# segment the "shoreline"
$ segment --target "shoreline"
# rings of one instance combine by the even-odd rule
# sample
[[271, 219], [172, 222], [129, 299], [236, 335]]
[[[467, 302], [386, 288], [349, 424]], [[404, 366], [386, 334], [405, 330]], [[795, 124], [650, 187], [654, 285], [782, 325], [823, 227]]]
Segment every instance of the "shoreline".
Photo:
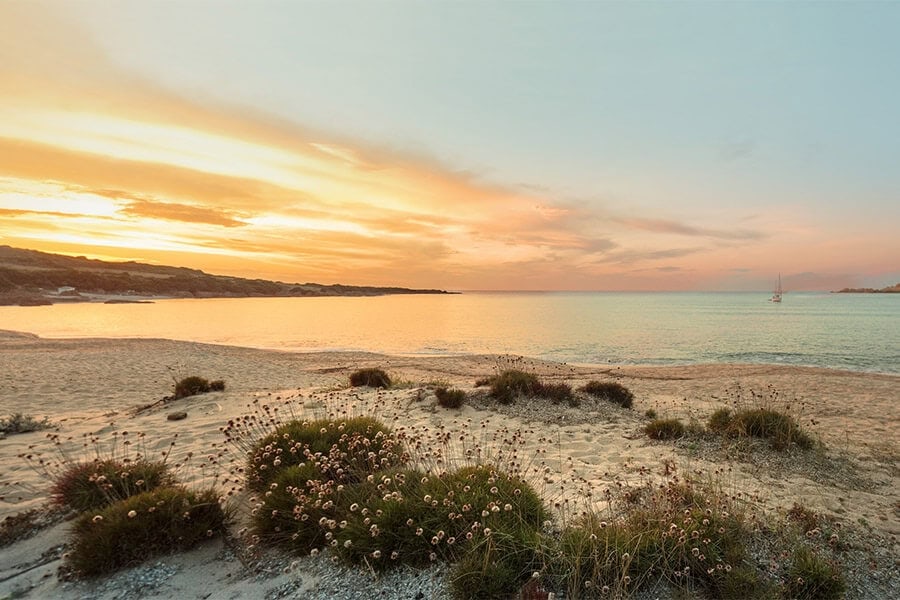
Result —
[[552, 359], [505, 353], [476, 353], [464, 352], [454, 353], [426, 352], [410, 353], [355, 349], [329, 348], [305, 348], [245, 345], [220, 342], [199, 341], [166, 337], [150, 337], [128, 336], [117, 337], [101, 336], [64, 336], [46, 337], [26, 331], [0, 328], [0, 343], [18, 337], [48, 341], [88, 341], [105, 340], [113, 342], [130, 340], [163, 341], [227, 348], [238, 348], [246, 350], [303, 355], [367, 355], [391, 358], [450, 360], [471, 357], [494, 357], [514, 356], [540, 363], [557, 364], [583, 369], [602, 371], [624, 369], [629, 370], [640, 370], [708, 368], [724, 367], [742, 369], [793, 369], [799, 372], [814, 372], [839, 373], [880, 376], [892, 378], [900, 378], [900, 373], [803, 364], [790, 364], [770, 362], [693, 362], [639, 363], [635, 362], [621, 363], [597, 363], [574, 361], [560, 361]]
[[[219, 427], [247, 413], [254, 401], [275, 404], [300, 399], [312, 405], [344, 401], [389, 423], [457, 431], [468, 421], [495, 433], [507, 428], [525, 430], [525, 452], [537, 452], [541, 434], [557, 440], [550, 466], [569, 469], [598, 489], [659, 474], [671, 463], [684, 473], [715, 473], [729, 489], [764, 498], [766, 510], [781, 514], [797, 502], [843, 523], [848, 531], [862, 527], [896, 559], [900, 531], [898, 449], [897, 401], [900, 397], [900, 376], [780, 365], [716, 364], [659, 367], [603, 365], [582, 366], [495, 355], [414, 357], [356, 352], [305, 353], [157, 339], [123, 338], [43, 338], [27, 333], [0, 331], [0, 359], [7, 370], [0, 378], [0, 419], [15, 411], [50, 417], [62, 438], [71, 438], [74, 452], [87, 432], [107, 441], [118, 431], [145, 432], [148, 452], [160, 452], [178, 437], [172, 460], [206, 456], [224, 443]], [[362, 588], [348, 581], [347, 569], [335, 575], [330, 565], [276, 555], [266, 576], [246, 565], [230, 545], [219, 541], [186, 554], [173, 555], [101, 580], [73, 584], [56, 581], [54, 574], [60, 559], [15, 577], [16, 569], [36, 563], [43, 552], [65, 543], [69, 523], [60, 523], [0, 550], [0, 581], [0, 597], [12, 593], [14, 583], [38, 597], [113, 599], [119, 596], [135, 573], [154, 573], [160, 563], [172, 574], [150, 598], [195, 597], [198, 584], [213, 597], [260, 597], [262, 589], [292, 585], [299, 597], [328, 598], [336, 589], [365, 589], [372, 581], [364, 577]], [[768, 454], [739, 461], [701, 444], [656, 442], [639, 433], [648, 409], [664, 416], [705, 421], [716, 408], [733, 404], [738, 388], [763, 394], [777, 391], [778, 401], [792, 404], [803, 416], [802, 424], [825, 443], [829, 460], [824, 471], [815, 471], [805, 462], [769, 462]], [[432, 389], [437, 382], [477, 393], [474, 382], [504, 366], [523, 368], [551, 381], [579, 385], [591, 379], [616, 380], [634, 392], [634, 410], [585, 405], [579, 408], [538, 406], [516, 412], [474, 401], [453, 412], [437, 406]], [[43, 432], [9, 435], [0, 442], [0, 519], [45, 505], [48, 482], [16, 456], [23, 453], [52, 450]], [[226, 380], [226, 390], [165, 403], [145, 412], [133, 410], [171, 394], [173, 378], [189, 375]], [[385, 368], [401, 384], [386, 392], [347, 388], [347, 376], [352, 370], [369, 366]], [[184, 472], [191, 485], [216, 480], [197, 466]], [[186, 420], [166, 420], [171, 411], [186, 411]], [[861, 591], [851, 597], [878, 597]], [[219, 573], [212, 582], [205, 572]], [[421, 577], [438, 577], [428, 570]]]

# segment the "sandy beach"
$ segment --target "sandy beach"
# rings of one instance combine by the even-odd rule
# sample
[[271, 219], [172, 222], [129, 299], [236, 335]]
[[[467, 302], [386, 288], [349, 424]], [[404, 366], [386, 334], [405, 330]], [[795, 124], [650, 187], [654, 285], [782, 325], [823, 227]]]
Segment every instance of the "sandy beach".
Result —
[[[215, 483], [228, 489], [227, 472], [238, 458], [226, 448], [220, 428], [262, 402], [276, 407], [289, 401], [294, 410], [326, 411], [331, 405], [371, 414], [396, 427], [433, 428], [461, 434], [480, 424], [484, 440], [504, 430], [523, 429], [523, 454], [536, 453], [551, 439], [556, 443], [543, 460], [555, 474], [544, 493], [576, 501], [581, 489], [569, 482], [578, 479], [596, 490], [661, 474], [673, 467], [684, 473], [715, 474], [728, 489], [751, 496], [775, 516], [800, 503], [873, 540], [879, 550], [862, 549], [870, 561], [869, 571], [849, 575], [848, 596], [874, 598], [896, 589], [897, 537], [900, 532], [900, 473], [898, 463], [900, 376], [764, 365], [639, 366], [578, 366], [492, 356], [403, 357], [356, 353], [291, 353], [163, 340], [131, 339], [51, 340], [14, 332], [0, 332], [0, 418], [17, 412], [51, 420], [52, 430], [10, 435], [0, 441], [0, 519], [46, 505], [49, 481], [20, 454], [55, 453], [46, 434], [58, 434], [68, 452], [78, 454], [87, 433], [108, 444], [126, 430], [133, 439], [142, 432], [141, 446], [149, 455], [170, 450], [173, 463], [186, 462], [178, 477], [190, 484]], [[330, 597], [328, 567], [310, 558], [296, 560], [248, 553], [233, 541], [215, 541], [186, 554], [163, 557], [146, 566], [96, 581], [62, 582], [56, 578], [70, 522], [60, 521], [0, 550], [0, 599], [20, 594], [37, 598], [199, 598]], [[754, 393], [791, 406], [806, 429], [825, 443], [825, 457], [810, 462], [769, 461], [769, 456], [734, 458], [703, 444], [656, 442], [641, 434], [645, 411], [704, 422], [713, 411]], [[475, 392], [475, 381], [516, 360], [517, 364], [550, 380], [579, 385], [593, 379], [616, 380], [635, 393], [634, 410], [601, 406], [501, 409], [479, 400], [454, 411], [438, 407], [431, 389], [436, 381]], [[402, 383], [385, 392], [347, 388], [348, 374], [359, 367], [380, 366]], [[226, 390], [163, 403], [177, 378], [198, 375], [227, 382]], [[425, 597], [438, 593], [440, 569], [417, 575]], [[346, 597], [353, 597], [353, 576], [372, 587], [371, 575], [342, 572]], [[381, 578], [384, 597], [403, 597], [392, 575]], [[185, 410], [188, 418], [170, 422], [168, 413]]]

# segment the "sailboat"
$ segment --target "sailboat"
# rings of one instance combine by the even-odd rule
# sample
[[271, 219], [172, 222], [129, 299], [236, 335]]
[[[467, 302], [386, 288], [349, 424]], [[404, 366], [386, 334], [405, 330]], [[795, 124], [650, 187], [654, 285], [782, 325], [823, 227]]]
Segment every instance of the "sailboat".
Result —
[[777, 286], [774, 292], [772, 297], [770, 299], [771, 302], [780, 303], [782, 300], [782, 296], [783, 292], [782, 287], [780, 274], [779, 272]]

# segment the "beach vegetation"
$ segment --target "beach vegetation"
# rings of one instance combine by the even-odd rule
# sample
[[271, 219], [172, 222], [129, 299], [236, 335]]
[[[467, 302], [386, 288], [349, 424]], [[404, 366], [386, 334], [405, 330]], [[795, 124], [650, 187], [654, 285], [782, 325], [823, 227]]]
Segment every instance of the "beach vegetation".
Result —
[[727, 431], [731, 425], [732, 421], [732, 414], [730, 409], [726, 408], [719, 408], [710, 417], [707, 423], [707, 427], [714, 432], [723, 433]]
[[610, 513], [587, 512], [563, 530], [551, 555], [558, 557], [550, 565], [549, 572], [558, 589], [565, 590], [567, 598], [618, 597], [631, 595], [649, 583], [660, 580], [682, 589], [702, 589], [713, 598], [739, 598], [759, 596], [763, 583], [756, 571], [742, 569], [748, 551], [744, 543], [751, 531], [745, 511], [726, 494], [710, 485], [672, 479], [662, 486], [647, 484], [637, 489], [626, 490], [611, 499]]
[[316, 420], [292, 420], [278, 425], [272, 432], [256, 442], [250, 452], [246, 471], [248, 487], [257, 490], [265, 490], [284, 468], [309, 462], [316, 465], [323, 474], [334, 476], [339, 483], [355, 482], [378, 470], [401, 464], [407, 459], [399, 452], [399, 442], [391, 434], [390, 429], [371, 417], [360, 416], [340, 421], [324, 419]]
[[55, 477], [51, 489], [51, 497], [55, 504], [80, 512], [99, 508], [141, 493], [174, 483], [174, 478], [164, 461], [152, 461], [141, 459], [129, 462], [113, 459], [104, 459], [70, 464]]
[[392, 384], [391, 379], [385, 371], [379, 368], [365, 368], [354, 371], [350, 375], [349, 379], [351, 387], [361, 387], [366, 386], [380, 388], [388, 388]]
[[535, 374], [517, 369], [508, 369], [484, 381], [479, 380], [476, 384], [487, 382], [490, 386], [489, 396], [501, 404], [511, 404], [521, 397], [544, 398], [554, 404], [565, 403], [571, 407], [576, 407], [579, 403], [570, 385], [564, 382], [552, 383], [541, 381]]
[[[258, 441], [248, 474], [248, 484], [259, 493], [251, 500], [251, 521], [254, 533], [261, 540], [304, 554], [327, 550], [344, 562], [379, 571], [401, 564], [423, 566], [439, 561], [457, 562], [452, 578], [456, 597], [504, 598], [515, 594], [530, 574], [538, 553], [541, 528], [551, 515], [537, 491], [525, 479], [492, 466], [470, 464], [434, 471], [407, 464], [408, 456], [393, 431], [369, 417], [362, 417], [350, 433], [352, 419], [342, 422], [325, 419], [281, 424], [271, 435]], [[366, 461], [361, 470], [353, 459], [363, 456], [357, 449], [364, 449]], [[469, 592], [478, 585], [486, 588], [472, 596]], [[287, 459], [287, 454], [305, 459]]]
[[671, 418], [655, 418], [644, 427], [644, 431], [650, 438], [658, 440], [667, 440], [679, 438], [685, 436], [685, 426], [679, 419]]
[[799, 600], [836, 600], [844, 597], [846, 589], [846, 582], [839, 568], [832, 562], [822, 558], [814, 551], [807, 546], [800, 544], [791, 554], [790, 562], [784, 580], [784, 597]]
[[[502, 531], [491, 531], [490, 535], [479, 538], [453, 566], [449, 576], [451, 596], [456, 600], [468, 600], [474, 598], [503, 600], [515, 597], [528, 597], [522, 591], [533, 578], [533, 573], [540, 571], [542, 555], [540, 551], [543, 545], [541, 530], [525, 528], [510, 532]], [[549, 596], [545, 593], [531, 597], [546, 598]]]
[[783, 450], [793, 445], [803, 449], [811, 449], [814, 445], [814, 440], [810, 435], [803, 431], [793, 417], [783, 412], [770, 408], [758, 407], [739, 410], [732, 414], [728, 409], [718, 409], [710, 418], [707, 425], [710, 430], [733, 437], [753, 437], [767, 439], [774, 449]]
[[167, 486], [136, 495], [98, 510], [84, 513], [75, 522], [72, 532], [73, 537], [66, 564], [77, 576], [88, 577], [100, 575], [139, 563], [151, 557], [169, 553], [175, 550], [186, 550], [224, 531], [226, 515], [214, 490], [191, 491], [183, 487]]
[[[175, 382], [173, 399], [179, 399], [213, 391], [210, 382], [205, 378], [198, 376], [188, 376]], [[217, 381], [216, 385], [224, 389], [224, 382]]]
[[487, 376], [476, 379], [475, 383], [475, 387], [482, 387], [491, 386], [497, 378], [496, 374], [491, 376]]
[[624, 408], [631, 408], [633, 404], [634, 395], [628, 388], [617, 382], [603, 382], [591, 380], [580, 389], [585, 393], [596, 398], [603, 399], [616, 404]]
[[[837, 565], [825, 559], [792, 560], [789, 555], [798, 544], [813, 547], [816, 539], [794, 527], [773, 527], [755, 507], [756, 498], [724, 487], [718, 475], [701, 479], [699, 472], [684, 480], [668, 462], [662, 479], [642, 466], [640, 483], [629, 483], [624, 478], [600, 491], [575, 477], [562, 479], [540, 460], [542, 449], [532, 458], [515, 454], [523, 438], [519, 431], [452, 433], [444, 428], [390, 427], [373, 417], [350, 417], [358, 408], [351, 403], [329, 407], [316, 398], [307, 405], [318, 418], [280, 422], [275, 409], [262, 404], [270, 430], [255, 438], [244, 473], [252, 490], [250, 541], [277, 545], [297, 555], [331, 554], [332, 559], [376, 574], [400, 565], [419, 567], [446, 562], [448, 590], [454, 598], [546, 598], [551, 593], [567, 598], [630, 597], [667, 586], [673, 597], [767, 598], [808, 592], [791, 586], [810, 581], [827, 581]], [[697, 426], [672, 419], [656, 419], [675, 423], [660, 426], [660, 440], [686, 435]], [[805, 568], [811, 575], [797, 575]]]
[[513, 369], [509, 369], [502, 372], [493, 379], [490, 384], [490, 396], [502, 404], [511, 404], [520, 396], [536, 396], [542, 385], [536, 375], [524, 371]]
[[645, 411], [644, 416], [647, 418], [652, 419], [656, 419], [658, 415], [657, 411], [655, 409], [651, 408]]
[[7, 418], [0, 418], [0, 434], [20, 434], [49, 429], [54, 426], [47, 417], [39, 419], [31, 415], [26, 415], [22, 413], [13, 413]]
[[465, 391], [455, 388], [449, 388], [444, 386], [440, 386], [435, 388], [434, 392], [438, 403], [441, 407], [454, 409], [459, 408], [465, 403], [466, 397]]
[[792, 507], [788, 510], [786, 515], [788, 520], [794, 523], [800, 528], [803, 533], [809, 532], [815, 530], [819, 525], [819, 515], [814, 511], [802, 504], [795, 502]]
[[555, 383], [544, 383], [542, 382], [538, 391], [537, 395], [548, 400], [554, 404], [560, 404], [564, 403], [573, 408], [579, 406], [579, 401], [573, 392], [572, 387], [568, 384], [563, 382]]
[[209, 383], [209, 391], [225, 391], [225, 380], [214, 380]]

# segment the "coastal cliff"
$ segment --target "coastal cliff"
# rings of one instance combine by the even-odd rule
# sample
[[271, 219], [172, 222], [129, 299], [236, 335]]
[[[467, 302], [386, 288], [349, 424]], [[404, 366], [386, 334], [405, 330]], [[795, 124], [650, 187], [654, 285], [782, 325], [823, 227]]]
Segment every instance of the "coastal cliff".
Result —
[[151, 265], [132, 261], [119, 263], [67, 256], [5, 246], [0, 246], [0, 305], [29, 305], [79, 301], [106, 301], [105, 296], [117, 296], [116, 301], [123, 301], [122, 297], [139, 299], [143, 297], [269, 297], [372, 296], [395, 294], [448, 294], [444, 290], [312, 283], [292, 283], [207, 274], [199, 270], [181, 267]]

